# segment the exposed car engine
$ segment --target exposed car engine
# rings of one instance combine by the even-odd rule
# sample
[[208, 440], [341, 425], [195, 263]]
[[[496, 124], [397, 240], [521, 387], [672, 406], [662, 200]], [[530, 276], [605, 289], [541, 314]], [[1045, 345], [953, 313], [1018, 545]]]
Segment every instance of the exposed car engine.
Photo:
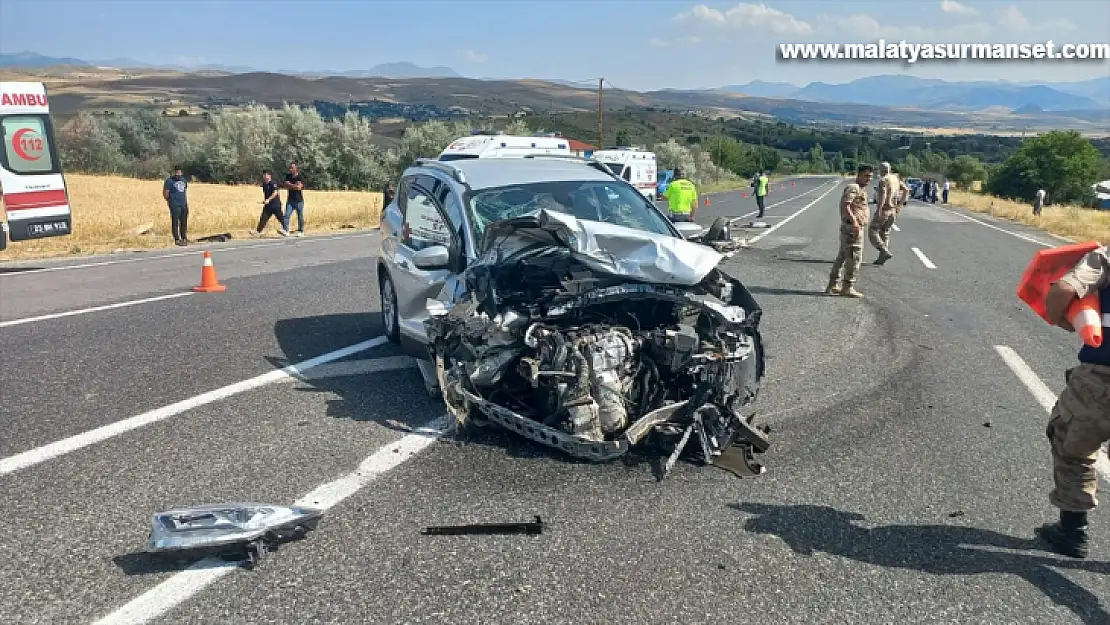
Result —
[[[664, 475], [682, 455], [747, 476], [764, 472], [752, 454], [765, 452], [770, 443], [753, 424], [753, 407], [764, 372], [763, 350], [758, 327], [761, 310], [741, 282], [714, 268], [692, 286], [634, 280], [593, 267], [570, 246], [539, 243], [523, 246], [507, 255], [492, 254], [466, 271], [461, 293], [450, 308], [434, 309], [426, 325], [444, 399], [460, 425], [488, 421], [579, 458], [603, 462], [627, 454], [634, 446], [656, 447], [668, 455]], [[542, 228], [522, 217], [515, 226], [535, 232]]]

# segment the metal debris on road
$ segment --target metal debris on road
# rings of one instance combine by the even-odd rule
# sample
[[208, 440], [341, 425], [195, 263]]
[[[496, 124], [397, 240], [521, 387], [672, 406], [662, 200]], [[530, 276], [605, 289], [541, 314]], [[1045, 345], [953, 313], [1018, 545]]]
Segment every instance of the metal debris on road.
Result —
[[537, 535], [542, 534], [544, 524], [538, 514], [533, 522], [515, 523], [493, 523], [447, 526], [433, 526], [425, 528], [421, 533], [425, 535], [467, 535], [490, 534], [522, 534]]
[[256, 565], [275, 543], [302, 538], [308, 531], [315, 529], [322, 514], [322, 510], [298, 506], [286, 506], [258, 503], [225, 503], [170, 510], [154, 514], [148, 549], [152, 553], [206, 552], [224, 554], [234, 552], [250, 566]]

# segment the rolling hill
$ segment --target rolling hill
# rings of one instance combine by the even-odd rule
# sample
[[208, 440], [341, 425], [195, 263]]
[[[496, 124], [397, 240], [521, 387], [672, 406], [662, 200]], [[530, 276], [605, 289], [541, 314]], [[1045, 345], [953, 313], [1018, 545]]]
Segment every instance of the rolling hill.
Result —
[[[306, 105], [326, 104], [333, 110], [355, 103], [391, 110], [381, 116], [425, 119], [442, 114], [467, 115], [500, 115], [597, 110], [597, 88], [542, 80], [481, 80], [466, 78], [392, 78], [331, 75], [320, 77], [269, 72], [230, 73], [215, 71], [189, 73], [167, 70], [125, 71], [91, 67], [64, 68], [4, 69], [4, 76], [21, 75], [48, 82], [55, 112], [65, 118], [83, 109], [106, 110], [135, 107], [155, 107], [174, 114], [183, 109], [234, 107], [254, 102], [274, 106], [285, 102]], [[605, 88], [603, 101], [607, 110], [663, 110], [681, 112], [718, 108], [722, 113], [772, 117], [793, 124], [829, 123], [833, 125], [1016, 132], [1046, 128], [1072, 128], [1088, 133], [1105, 133], [1110, 124], [1110, 108], [1090, 108], [1071, 111], [1043, 110], [1057, 100], [1031, 99], [1018, 114], [1005, 110], [954, 110], [939, 104], [919, 107], [851, 103], [800, 99], [801, 94], [790, 97], [755, 97], [722, 90], [662, 90], [643, 92]], [[880, 101], [899, 103], [898, 97], [879, 94]], [[976, 101], [987, 107], [993, 100], [984, 96]], [[417, 117], [410, 115], [412, 106], [423, 109]], [[1064, 96], [1075, 104], [1080, 96]], [[1038, 93], [1039, 87], [1028, 87], [1030, 93]], [[411, 70], [403, 65], [392, 69]], [[824, 88], [815, 85], [810, 93]]]

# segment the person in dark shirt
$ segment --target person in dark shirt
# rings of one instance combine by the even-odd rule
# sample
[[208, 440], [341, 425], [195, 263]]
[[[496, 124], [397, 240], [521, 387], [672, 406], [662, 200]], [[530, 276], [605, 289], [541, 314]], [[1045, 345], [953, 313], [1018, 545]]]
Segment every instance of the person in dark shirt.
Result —
[[304, 236], [304, 205], [303, 192], [305, 185], [304, 177], [300, 173], [296, 163], [291, 163], [282, 186], [288, 190], [286, 202], [286, 208], [283, 221], [283, 228], [288, 232], [293, 211], [296, 211], [298, 219], [298, 229], [295, 236]]
[[273, 181], [271, 171], [263, 171], [263, 178], [262, 189], [264, 198], [262, 202], [263, 206], [257, 227], [251, 234], [255, 236], [261, 235], [270, 218], [274, 217], [279, 225], [279, 233], [283, 236], [287, 236], [288, 232], [284, 224], [284, 218], [282, 213], [280, 196], [278, 184]]
[[188, 182], [184, 177], [181, 168], [177, 167], [172, 175], [165, 180], [163, 187], [163, 196], [167, 204], [171, 217], [171, 229], [176, 245], [185, 247], [189, 242], [187, 235], [188, 208], [187, 193]]

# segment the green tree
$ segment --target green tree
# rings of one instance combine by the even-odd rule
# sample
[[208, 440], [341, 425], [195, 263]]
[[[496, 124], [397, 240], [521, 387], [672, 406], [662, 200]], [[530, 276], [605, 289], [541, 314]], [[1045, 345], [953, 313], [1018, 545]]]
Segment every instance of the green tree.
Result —
[[632, 140], [627, 130], [622, 128], [617, 131], [615, 140], [617, 146], [631, 146]]
[[978, 159], [972, 156], [966, 155], [960, 155], [950, 162], [945, 173], [948, 179], [955, 182], [958, 186], [966, 189], [971, 187], [974, 180], [985, 180], [987, 175], [986, 169]]
[[823, 146], [817, 142], [809, 152], [810, 165], [814, 173], [825, 173], [827, 169], [827, 165], [825, 161]]
[[1078, 201], [1085, 203], [1090, 199], [1092, 185], [1097, 181], [1100, 171], [1100, 154], [1090, 141], [1081, 136], [1079, 132], [1058, 130], [1024, 141], [1015, 154], [1005, 161], [988, 181], [988, 190], [999, 196], [1031, 200], [1039, 188], [1045, 189], [1051, 202], [1058, 204]]

